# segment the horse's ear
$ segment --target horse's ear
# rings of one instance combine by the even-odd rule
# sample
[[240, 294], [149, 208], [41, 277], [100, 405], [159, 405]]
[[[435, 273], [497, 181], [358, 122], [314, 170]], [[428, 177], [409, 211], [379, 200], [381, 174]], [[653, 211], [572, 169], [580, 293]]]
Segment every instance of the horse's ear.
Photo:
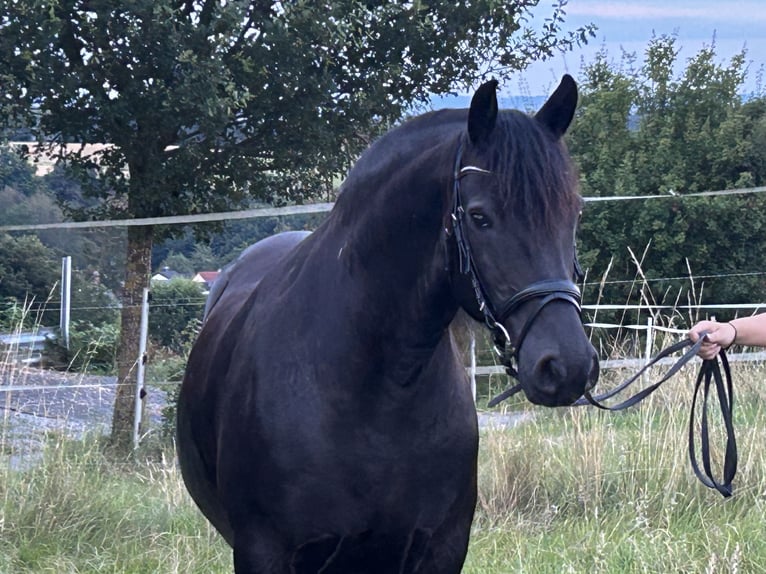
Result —
[[472, 98], [468, 116], [468, 133], [471, 141], [474, 145], [486, 140], [494, 128], [498, 111], [496, 92], [498, 81], [493, 79], [481, 85], [477, 90]]
[[577, 86], [573, 78], [569, 75], [565, 74], [557, 88], [534, 117], [549, 128], [558, 139], [566, 132], [573, 118], [578, 98]]

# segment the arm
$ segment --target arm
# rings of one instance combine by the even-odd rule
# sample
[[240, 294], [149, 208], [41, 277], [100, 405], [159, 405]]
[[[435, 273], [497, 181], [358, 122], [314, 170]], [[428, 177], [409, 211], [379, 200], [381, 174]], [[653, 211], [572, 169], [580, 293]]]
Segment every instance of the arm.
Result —
[[720, 323], [713, 321], [702, 321], [693, 326], [689, 333], [689, 337], [694, 343], [698, 340], [701, 332], [708, 331], [707, 339], [700, 349], [699, 356], [704, 359], [712, 359], [717, 355], [721, 348], [725, 349], [734, 344], [739, 344], [751, 346], [766, 347], [766, 312], [752, 316], [735, 319], [727, 323]]

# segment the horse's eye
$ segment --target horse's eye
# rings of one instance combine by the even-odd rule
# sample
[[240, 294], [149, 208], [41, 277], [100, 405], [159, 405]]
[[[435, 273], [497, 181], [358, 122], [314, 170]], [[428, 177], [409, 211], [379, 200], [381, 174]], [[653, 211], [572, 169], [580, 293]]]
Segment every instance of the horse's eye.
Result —
[[474, 212], [470, 212], [469, 214], [472, 220], [478, 227], [483, 228], [487, 228], [491, 227], [491, 222], [489, 218], [484, 214], [480, 212], [476, 211]]

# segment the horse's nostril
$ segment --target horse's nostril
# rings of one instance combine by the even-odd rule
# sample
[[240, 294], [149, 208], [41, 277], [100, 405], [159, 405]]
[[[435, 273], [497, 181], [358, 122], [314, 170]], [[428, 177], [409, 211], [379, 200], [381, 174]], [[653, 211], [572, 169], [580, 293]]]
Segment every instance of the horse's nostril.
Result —
[[548, 356], [541, 359], [538, 364], [539, 371], [542, 380], [555, 381], [560, 381], [565, 379], [567, 372], [565, 365], [554, 356]]

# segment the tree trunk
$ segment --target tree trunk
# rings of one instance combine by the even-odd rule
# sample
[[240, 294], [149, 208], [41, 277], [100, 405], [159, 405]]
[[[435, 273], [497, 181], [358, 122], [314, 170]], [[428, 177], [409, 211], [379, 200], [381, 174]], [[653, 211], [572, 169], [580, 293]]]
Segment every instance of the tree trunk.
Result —
[[151, 226], [128, 226], [127, 261], [125, 272], [125, 281], [122, 293], [121, 326], [120, 338], [117, 353], [117, 373], [118, 381], [112, 423], [111, 444], [117, 455], [126, 455], [132, 450], [132, 441], [136, 388], [136, 370], [139, 351], [141, 308], [143, 289], [149, 286], [151, 267], [151, 257], [153, 230]]

